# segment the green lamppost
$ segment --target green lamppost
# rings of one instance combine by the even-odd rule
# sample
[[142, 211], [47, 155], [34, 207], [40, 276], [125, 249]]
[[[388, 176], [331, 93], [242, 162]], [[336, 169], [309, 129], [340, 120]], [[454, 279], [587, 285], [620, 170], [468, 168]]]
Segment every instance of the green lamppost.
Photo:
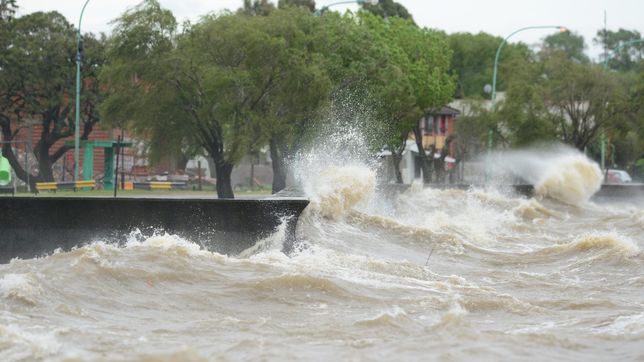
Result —
[[81, 79], [80, 74], [82, 46], [81, 25], [83, 14], [87, 5], [90, 0], [86, 0], [80, 14], [78, 25], [77, 38], [76, 70], [76, 85], [75, 120], [75, 126], [74, 171], [74, 181], [79, 181], [79, 153], [80, 131], [80, 95], [81, 85], [80, 83]]
[[372, 5], [376, 5], [378, 4], [378, 0], [350, 0], [346, 1], [342, 1], [333, 3], [326, 5], [317, 10], [313, 13], [317, 16], [321, 15], [324, 11], [328, 10], [331, 6], [346, 4], [352, 4], [356, 3], [360, 5], [366, 3], [368, 3]]
[[617, 46], [611, 50], [611, 52], [606, 55], [604, 62], [604, 68], [608, 70], [608, 61], [615, 56], [616, 56], [618, 51], [625, 47], [633, 44], [640, 43], [644, 42], [644, 39], [635, 39], [637, 40], [633, 40], [627, 41]]
[[491, 96], [492, 106], [492, 110], [496, 109], [495, 108], [496, 92], [496, 82], [498, 65], [500, 54], [502, 48], [506, 43], [508, 39], [517, 33], [525, 30], [536, 29], [545, 29], [552, 28], [559, 29], [560, 32], [564, 32], [568, 30], [562, 26], [531, 26], [529, 27], [525, 27], [517, 30], [512, 33], [505, 38], [499, 46], [496, 53], [494, 65], [492, 84]]
[[[610, 53], [607, 53], [604, 60], [604, 68], [608, 71], [608, 61], [617, 55], [618, 51], [625, 47], [633, 44], [640, 43], [644, 42], [644, 39], [637, 39], [635, 40], [627, 41], [617, 46], [610, 51]], [[605, 170], [606, 141], [606, 136], [603, 130], [600, 136], [600, 147], [601, 161], [600, 163], [602, 171]]]
[[[509, 38], [518, 33], [525, 30], [538, 29], [548, 29], [552, 28], [557, 29], [561, 32], [567, 31], [566, 27], [560, 26], [547, 25], [549, 26], [531, 26], [522, 28], [515, 31], [503, 39], [497, 50], [494, 63], [492, 84], [491, 95], [491, 109], [493, 113], [495, 111], [496, 95], [496, 83], [498, 64], [501, 50], [508, 40]], [[491, 151], [493, 144], [493, 131], [491, 127], [488, 131], [488, 158]], [[488, 176], [486, 170], [486, 182]]]

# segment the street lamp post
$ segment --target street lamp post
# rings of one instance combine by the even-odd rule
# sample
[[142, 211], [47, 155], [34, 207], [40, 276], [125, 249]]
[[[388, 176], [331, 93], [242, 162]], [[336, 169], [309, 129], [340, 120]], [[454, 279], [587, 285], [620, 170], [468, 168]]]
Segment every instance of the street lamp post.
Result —
[[74, 181], [78, 181], [79, 177], [79, 153], [80, 131], [80, 99], [81, 81], [80, 72], [81, 62], [82, 44], [81, 27], [82, 17], [89, 0], [86, 0], [81, 11], [78, 24], [77, 39], [76, 69], [76, 88], [75, 111], [75, 136], [74, 159]]
[[[496, 83], [498, 64], [501, 50], [507, 42], [509, 38], [518, 33], [525, 30], [538, 29], [550, 29], [552, 28], [557, 29], [561, 32], [567, 31], [566, 27], [560, 26], [547, 25], [549, 26], [532, 26], [521, 28], [513, 32], [509, 35], [503, 39], [497, 50], [494, 63], [492, 84], [491, 95], [491, 109], [493, 113], [495, 111], [496, 95]], [[493, 145], [493, 131], [491, 127], [488, 131], [488, 142], [487, 146], [488, 152], [488, 159]], [[486, 170], [486, 182], [488, 176]]]
[[528, 27], [525, 27], [517, 30], [512, 33], [505, 38], [499, 46], [496, 53], [494, 65], [493, 75], [491, 96], [492, 106], [493, 111], [495, 107], [496, 93], [496, 83], [498, 64], [501, 50], [509, 38], [518, 33], [525, 30], [536, 29], [547, 29], [552, 28], [559, 29], [561, 33], [567, 31], [566, 27], [560, 26], [532, 26]]
[[349, 0], [345, 1], [341, 1], [329, 4], [322, 7], [320, 9], [316, 10], [314, 14], [317, 16], [321, 15], [324, 11], [328, 10], [331, 6], [346, 4], [352, 4], [356, 3], [360, 5], [367, 3], [374, 5], [378, 4], [378, 0]]
[[606, 55], [604, 62], [604, 68], [608, 70], [608, 63], [609, 59], [610, 59], [617, 55], [617, 52], [622, 49], [622, 48], [633, 44], [640, 43], [644, 42], [644, 39], [637, 39], [633, 40], [627, 41], [619, 45], [612, 49], [610, 53]]

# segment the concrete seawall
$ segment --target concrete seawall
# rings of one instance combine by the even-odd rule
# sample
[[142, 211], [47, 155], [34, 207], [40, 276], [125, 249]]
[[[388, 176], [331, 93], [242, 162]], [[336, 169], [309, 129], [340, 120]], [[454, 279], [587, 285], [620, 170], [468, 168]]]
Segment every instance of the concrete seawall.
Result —
[[253, 245], [258, 240], [275, 232], [282, 222], [286, 222], [285, 248], [294, 241], [297, 219], [308, 203], [308, 199], [300, 198], [249, 199], [224, 200], [220, 199], [115, 198], [14, 197], [1, 197], [0, 202], [0, 262], [5, 263], [14, 257], [31, 258], [50, 253], [59, 247], [64, 250], [95, 241], [123, 243], [131, 232], [138, 229], [146, 236], [162, 231], [184, 237], [213, 251], [228, 254], [236, 254]]

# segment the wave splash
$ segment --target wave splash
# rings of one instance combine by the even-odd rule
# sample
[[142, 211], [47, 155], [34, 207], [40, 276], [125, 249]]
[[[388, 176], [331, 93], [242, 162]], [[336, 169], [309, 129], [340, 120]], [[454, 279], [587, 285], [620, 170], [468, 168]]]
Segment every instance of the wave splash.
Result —
[[338, 218], [360, 203], [370, 199], [373, 195], [375, 190], [376, 180], [375, 172], [365, 167], [355, 166], [331, 166], [321, 171], [313, 182], [313, 187], [311, 195], [311, 201], [323, 216], [331, 218]]
[[537, 195], [548, 197], [573, 206], [579, 206], [585, 203], [600, 189], [603, 179], [601, 170], [597, 164], [579, 151], [564, 145], [554, 144], [556, 145], [543, 145], [525, 149], [498, 153], [491, 157], [491, 161], [495, 166], [495, 172], [512, 174], [535, 186], [535, 191]]
[[587, 202], [600, 188], [602, 183], [602, 174], [598, 165], [582, 155], [571, 155], [554, 160], [551, 166], [547, 168], [541, 178], [535, 185], [535, 190], [538, 195], [548, 196], [571, 205], [580, 205]]

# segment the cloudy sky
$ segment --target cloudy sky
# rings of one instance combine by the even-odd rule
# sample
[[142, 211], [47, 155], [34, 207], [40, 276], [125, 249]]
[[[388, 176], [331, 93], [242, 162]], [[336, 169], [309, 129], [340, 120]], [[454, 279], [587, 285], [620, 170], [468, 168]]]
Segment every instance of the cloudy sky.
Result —
[[[397, 0], [411, 12], [416, 22], [422, 26], [444, 30], [449, 33], [458, 32], [476, 32], [483, 31], [504, 37], [521, 27], [543, 25], [562, 25], [584, 36], [588, 47], [588, 52], [594, 59], [603, 51], [592, 42], [598, 29], [604, 28], [604, 12], [607, 16], [607, 29], [612, 30], [623, 28], [644, 33], [644, 0], [448, 0]], [[82, 31], [101, 32], [110, 32], [110, 21], [141, 0], [90, 0], [83, 18]], [[160, 0], [161, 5], [173, 11], [178, 20], [187, 19], [198, 20], [201, 15], [226, 9], [235, 10], [242, 4], [243, 0]], [[58, 10], [76, 25], [84, 0], [18, 0], [21, 15], [36, 11]], [[527, 30], [515, 35], [511, 40], [534, 44], [551, 32], [547, 30]], [[318, 8], [338, 0], [316, 0]], [[356, 5], [332, 7], [334, 10], [357, 9]]]

